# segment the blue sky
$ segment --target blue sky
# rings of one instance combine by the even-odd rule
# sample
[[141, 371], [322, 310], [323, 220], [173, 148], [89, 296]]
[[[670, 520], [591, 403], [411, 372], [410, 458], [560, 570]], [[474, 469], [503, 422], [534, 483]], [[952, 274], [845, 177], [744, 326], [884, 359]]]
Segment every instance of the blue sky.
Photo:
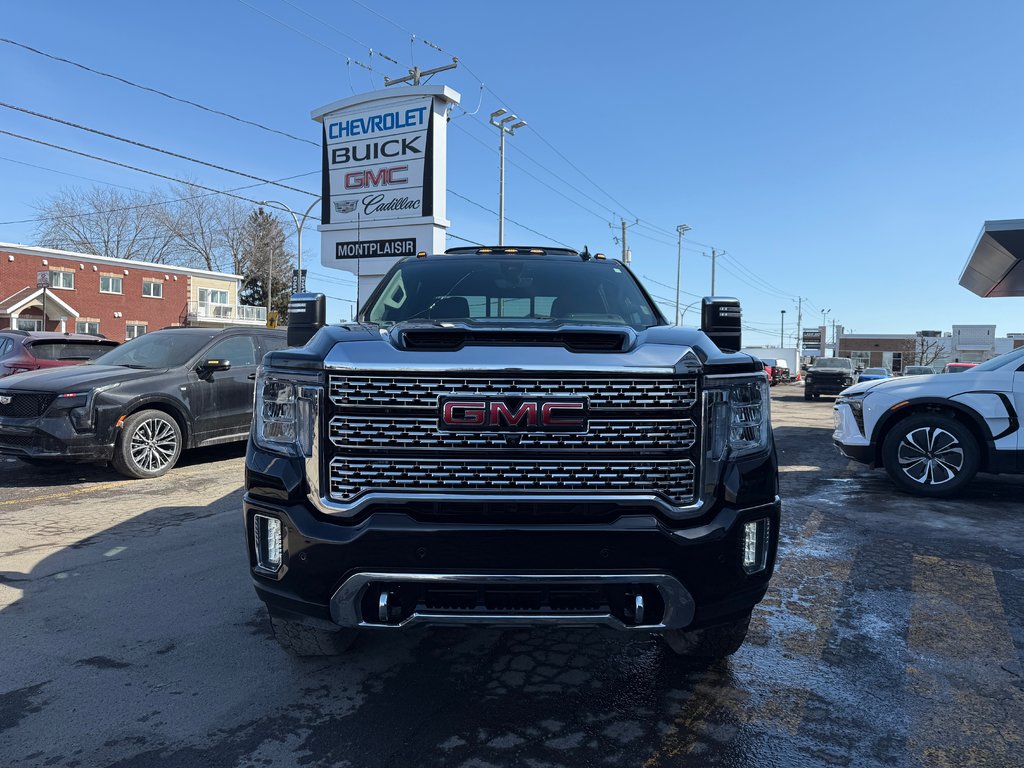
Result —
[[[309, 110], [348, 95], [382, 87], [382, 75], [400, 76], [409, 65], [438, 66], [458, 55], [461, 67], [434, 79], [461, 92], [466, 113], [456, 110], [449, 131], [449, 188], [489, 209], [497, 210], [497, 136], [485, 117], [500, 106], [512, 109], [530, 124], [507, 143], [506, 216], [546, 235], [543, 239], [508, 221], [505, 241], [529, 244], [548, 239], [615, 253], [619, 216], [627, 218], [634, 269], [658, 296], [673, 297], [676, 254], [675, 225], [691, 225], [684, 249], [683, 289], [697, 296], [710, 292], [710, 246], [728, 253], [719, 263], [717, 292], [743, 300], [749, 343], [777, 342], [782, 308], [790, 334], [795, 328], [795, 296], [806, 297], [804, 324], [820, 322], [820, 309], [857, 333], [949, 329], [953, 323], [995, 323], [999, 334], [1024, 331], [1020, 299], [979, 299], [956, 282], [984, 219], [1024, 218], [1021, 196], [1022, 50], [1019, 41], [1024, 5], [1012, 2], [779, 2], [621, 4], [608, 2], [433, 3], [368, 0], [187, 0], [169, 5], [132, 2], [6, 4], [2, 36], [318, 142]], [[319, 170], [319, 149], [157, 97], [0, 43], [0, 100], [271, 179]], [[32, 204], [61, 186], [99, 182], [146, 189], [159, 180], [0, 135], [0, 223], [35, 217]], [[244, 185], [245, 180], [1, 109], [0, 128], [224, 189]], [[497, 240], [495, 215], [450, 194], [451, 233], [482, 242]], [[309, 228], [304, 241], [311, 288], [342, 299], [355, 296], [351, 278], [316, 264], [318, 234]], [[0, 224], [0, 241], [32, 242], [34, 224]], [[312, 199], [295, 193], [252, 191], [252, 197], [278, 196], [294, 207]], [[296, 184], [318, 192], [315, 174]], [[346, 306], [333, 301], [332, 320]]]

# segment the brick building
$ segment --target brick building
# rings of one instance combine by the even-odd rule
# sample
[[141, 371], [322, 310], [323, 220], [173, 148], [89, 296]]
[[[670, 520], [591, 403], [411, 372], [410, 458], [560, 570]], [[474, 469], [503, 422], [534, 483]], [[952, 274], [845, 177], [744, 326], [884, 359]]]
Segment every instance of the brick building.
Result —
[[839, 340], [839, 356], [852, 358], [859, 367], [884, 367], [898, 373], [907, 365], [929, 365], [939, 370], [948, 362], [968, 362], [979, 363], [1024, 345], [1024, 334], [1009, 334], [1003, 338], [997, 337], [995, 325], [952, 325], [952, 332], [923, 331], [913, 334], [842, 334]]
[[[236, 275], [13, 244], [0, 243], [0, 327], [67, 332], [98, 333], [120, 342], [150, 331], [170, 326], [191, 325], [195, 326], [264, 325], [266, 318], [265, 308], [238, 305], [242, 277]], [[46, 273], [50, 288], [37, 287], [39, 273]]]

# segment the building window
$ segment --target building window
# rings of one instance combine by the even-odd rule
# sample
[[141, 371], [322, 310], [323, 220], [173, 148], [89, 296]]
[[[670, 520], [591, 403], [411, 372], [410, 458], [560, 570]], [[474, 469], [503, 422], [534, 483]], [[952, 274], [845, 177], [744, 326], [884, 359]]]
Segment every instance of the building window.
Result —
[[99, 321], [88, 321], [80, 320], [76, 322], [76, 333], [99, 335]]
[[100, 280], [100, 292], [103, 293], [122, 294], [122, 289], [123, 279], [118, 276], [101, 275]]
[[19, 317], [16, 322], [17, 330], [28, 331], [43, 331], [42, 319], [24, 318]]
[[51, 270], [49, 273], [50, 288], [57, 289], [62, 289], [73, 290], [75, 273], [70, 271], [57, 271]]
[[199, 288], [198, 291], [199, 302], [203, 304], [213, 304], [226, 305], [229, 303], [228, 298], [228, 292], [225, 290], [219, 290], [204, 288]]
[[870, 352], [860, 351], [854, 351], [849, 354], [856, 368], [866, 368], [871, 367], [871, 357]]
[[127, 340], [133, 339], [146, 333], [147, 331], [147, 324], [141, 323], [130, 323], [126, 325], [126, 332], [125, 336]]
[[142, 290], [142, 296], [147, 297], [162, 298], [163, 293], [162, 288], [162, 282], [150, 280], [143, 281]]
[[901, 373], [903, 366], [902, 356], [903, 358], [902, 352], [892, 352], [892, 358], [891, 371], [894, 373]]

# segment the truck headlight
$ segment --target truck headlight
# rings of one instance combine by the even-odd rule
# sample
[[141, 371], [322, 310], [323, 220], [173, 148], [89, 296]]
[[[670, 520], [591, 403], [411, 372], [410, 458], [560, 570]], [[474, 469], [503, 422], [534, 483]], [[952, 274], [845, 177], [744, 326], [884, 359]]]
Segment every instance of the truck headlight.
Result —
[[319, 389], [260, 370], [257, 377], [255, 393], [253, 438], [255, 443], [265, 449], [295, 456], [312, 456], [313, 428], [319, 394]]
[[764, 374], [747, 377], [708, 377], [708, 402], [711, 409], [709, 425], [713, 432], [709, 445], [713, 459], [722, 458], [727, 447], [733, 459], [766, 450], [769, 444], [770, 422], [770, 398], [768, 380]]

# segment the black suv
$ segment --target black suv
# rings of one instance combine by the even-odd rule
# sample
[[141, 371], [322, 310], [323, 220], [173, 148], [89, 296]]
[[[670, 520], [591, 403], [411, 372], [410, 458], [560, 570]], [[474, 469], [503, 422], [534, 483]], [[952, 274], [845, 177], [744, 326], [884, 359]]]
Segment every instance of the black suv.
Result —
[[283, 331], [239, 329], [173, 328], [142, 335], [83, 365], [21, 373], [0, 380], [0, 454], [14, 455], [31, 463], [61, 460], [112, 464], [120, 473], [137, 479], [164, 475], [177, 461], [182, 449], [246, 439], [249, 433], [257, 365], [265, 353], [283, 348], [287, 342]]
[[[561, 249], [497, 247], [411, 257], [395, 265], [363, 308], [357, 324], [321, 328], [304, 347], [268, 354], [257, 384], [255, 418], [246, 461], [245, 513], [251, 572], [279, 643], [296, 655], [340, 652], [363, 627], [385, 632], [419, 624], [558, 624], [661, 633], [674, 651], [707, 660], [732, 654], [743, 642], [754, 605], [764, 596], [775, 559], [780, 513], [777, 464], [769, 417], [770, 396], [763, 364], [749, 355], [723, 352], [705, 332], [670, 326], [624, 264]], [[740, 348], [738, 302], [707, 300], [702, 324], [728, 349]], [[729, 320], [736, 333], [717, 333]]]

